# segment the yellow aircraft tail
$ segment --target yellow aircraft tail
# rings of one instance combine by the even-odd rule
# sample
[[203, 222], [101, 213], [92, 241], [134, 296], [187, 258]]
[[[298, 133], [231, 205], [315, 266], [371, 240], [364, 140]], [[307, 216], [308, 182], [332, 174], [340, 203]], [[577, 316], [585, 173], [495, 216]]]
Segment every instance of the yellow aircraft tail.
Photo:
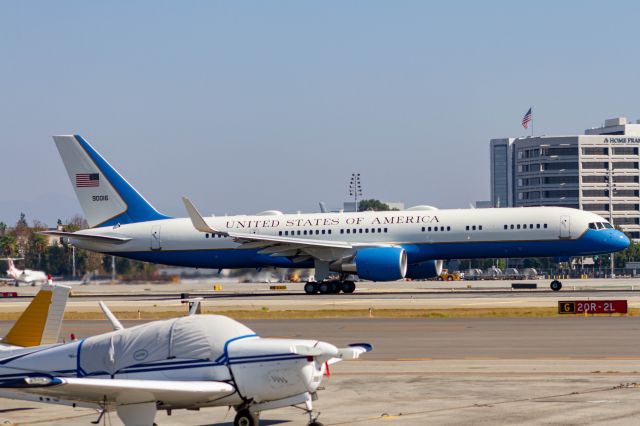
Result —
[[12, 327], [4, 338], [2, 338], [1, 343], [16, 346], [26, 347], [57, 343], [59, 338], [65, 307], [69, 296], [70, 288], [65, 286], [47, 284], [42, 286], [29, 305]]

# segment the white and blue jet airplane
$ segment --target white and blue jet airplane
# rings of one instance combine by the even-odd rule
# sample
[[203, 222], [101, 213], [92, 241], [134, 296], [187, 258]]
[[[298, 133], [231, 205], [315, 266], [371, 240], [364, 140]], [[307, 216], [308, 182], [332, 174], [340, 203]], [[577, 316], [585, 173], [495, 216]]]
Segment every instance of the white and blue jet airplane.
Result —
[[236, 409], [235, 426], [258, 426], [260, 412], [290, 406], [298, 406], [309, 415], [309, 426], [322, 426], [313, 411], [312, 401], [331, 363], [354, 359], [373, 348], [370, 344], [360, 343], [341, 348], [316, 340], [261, 338], [252, 330], [228, 317], [217, 315], [194, 315], [198, 305], [192, 305], [189, 316], [153, 322], [126, 329], [102, 302], [101, 306], [115, 331], [72, 342], [24, 348], [13, 346], [0, 352], [0, 397], [74, 406], [95, 408], [101, 411], [100, 416], [94, 423], [98, 424], [105, 413], [114, 410], [126, 426], [153, 426], [157, 410], [197, 409], [208, 407], [230, 406]]
[[[223, 269], [232, 268], [315, 268], [315, 281], [306, 283], [305, 290], [308, 294], [339, 292], [352, 293], [355, 289], [354, 282], [345, 280], [351, 274], [357, 274], [359, 278], [374, 281], [391, 281], [404, 278], [423, 279], [439, 275], [444, 259], [590, 256], [618, 251], [630, 246], [629, 238], [611, 226], [607, 220], [593, 213], [569, 208], [544, 207], [484, 209], [438, 209], [428, 206], [417, 206], [403, 211], [342, 213], [287, 214], [272, 210], [252, 215], [216, 217], [203, 217], [188, 199], [183, 200], [189, 214], [189, 218], [173, 218], [159, 212], [141, 195], [81, 136], [53, 136], [72, 184], [91, 228], [72, 233], [54, 231], [44, 232], [68, 238], [69, 243], [81, 248], [142, 261], [180, 266]], [[561, 282], [554, 281], [551, 289], [560, 290]], [[338, 280], [328, 279], [336, 273]]]

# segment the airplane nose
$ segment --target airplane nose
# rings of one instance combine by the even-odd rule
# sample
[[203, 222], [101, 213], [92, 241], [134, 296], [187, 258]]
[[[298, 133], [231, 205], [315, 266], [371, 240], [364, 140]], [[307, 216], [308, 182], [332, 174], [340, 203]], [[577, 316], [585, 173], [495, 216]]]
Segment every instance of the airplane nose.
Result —
[[616, 251], [623, 250], [629, 247], [631, 242], [629, 238], [622, 232], [616, 230], [612, 230], [610, 235], [609, 242], [611, 245], [613, 250]]

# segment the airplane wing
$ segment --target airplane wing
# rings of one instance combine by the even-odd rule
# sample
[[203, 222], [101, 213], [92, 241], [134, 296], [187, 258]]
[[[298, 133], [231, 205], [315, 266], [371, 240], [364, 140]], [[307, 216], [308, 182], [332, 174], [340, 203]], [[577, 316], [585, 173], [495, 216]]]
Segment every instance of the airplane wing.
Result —
[[366, 244], [332, 240], [323, 240], [289, 237], [220, 231], [210, 226], [202, 216], [192, 202], [184, 196], [183, 201], [194, 228], [201, 232], [221, 235], [230, 237], [241, 244], [240, 248], [253, 249], [260, 249], [259, 253], [274, 256], [284, 256], [293, 258], [294, 262], [307, 260], [312, 257], [320, 260], [331, 261], [352, 255], [357, 248], [366, 247], [385, 247], [389, 244], [366, 243]]
[[33, 376], [0, 383], [0, 389], [10, 391], [14, 393], [32, 395], [40, 395], [68, 401], [77, 401], [90, 404], [101, 403], [116, 405], [134, 404], [152, 401], [162, 401], [166, 405], [191, 405], [219, 399], [232, 394], [236, 391], [235, 387], [225, 382], [205, 381], [176, 381], [154, 380], [110, 379], [59, 377], [37, 377]]
[[80, 232], [47, 231], [41, 231], [37, 234], [58, 236], [89, 241], [104, 243], [121, 244], [127, 242], [132, 238], [118, 234], [84, 234]]

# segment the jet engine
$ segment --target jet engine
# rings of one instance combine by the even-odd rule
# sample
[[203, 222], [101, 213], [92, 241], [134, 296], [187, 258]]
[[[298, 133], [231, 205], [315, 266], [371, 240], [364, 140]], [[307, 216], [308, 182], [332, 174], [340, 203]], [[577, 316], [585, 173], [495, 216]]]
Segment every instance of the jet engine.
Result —
[[357, 274], [360, 278], [375, 281], [393, 281], [404, 278], [407, 270], [407, 255], [404, 249], [397, 247], [373, 247], [359, 249], [356, 253], [351, 263], [344, 263], [337, 265], [332, 265], [332, 270], [340, 272], [352, 273]]
[[431, 261], [427, 261], [415, 264], [408, 265], [406, 276], [407, 278], [416, 279], [425, 279], [432, 278], [438, 276], [442, 273], [443, 265], [443, 260], [433, 260]]

